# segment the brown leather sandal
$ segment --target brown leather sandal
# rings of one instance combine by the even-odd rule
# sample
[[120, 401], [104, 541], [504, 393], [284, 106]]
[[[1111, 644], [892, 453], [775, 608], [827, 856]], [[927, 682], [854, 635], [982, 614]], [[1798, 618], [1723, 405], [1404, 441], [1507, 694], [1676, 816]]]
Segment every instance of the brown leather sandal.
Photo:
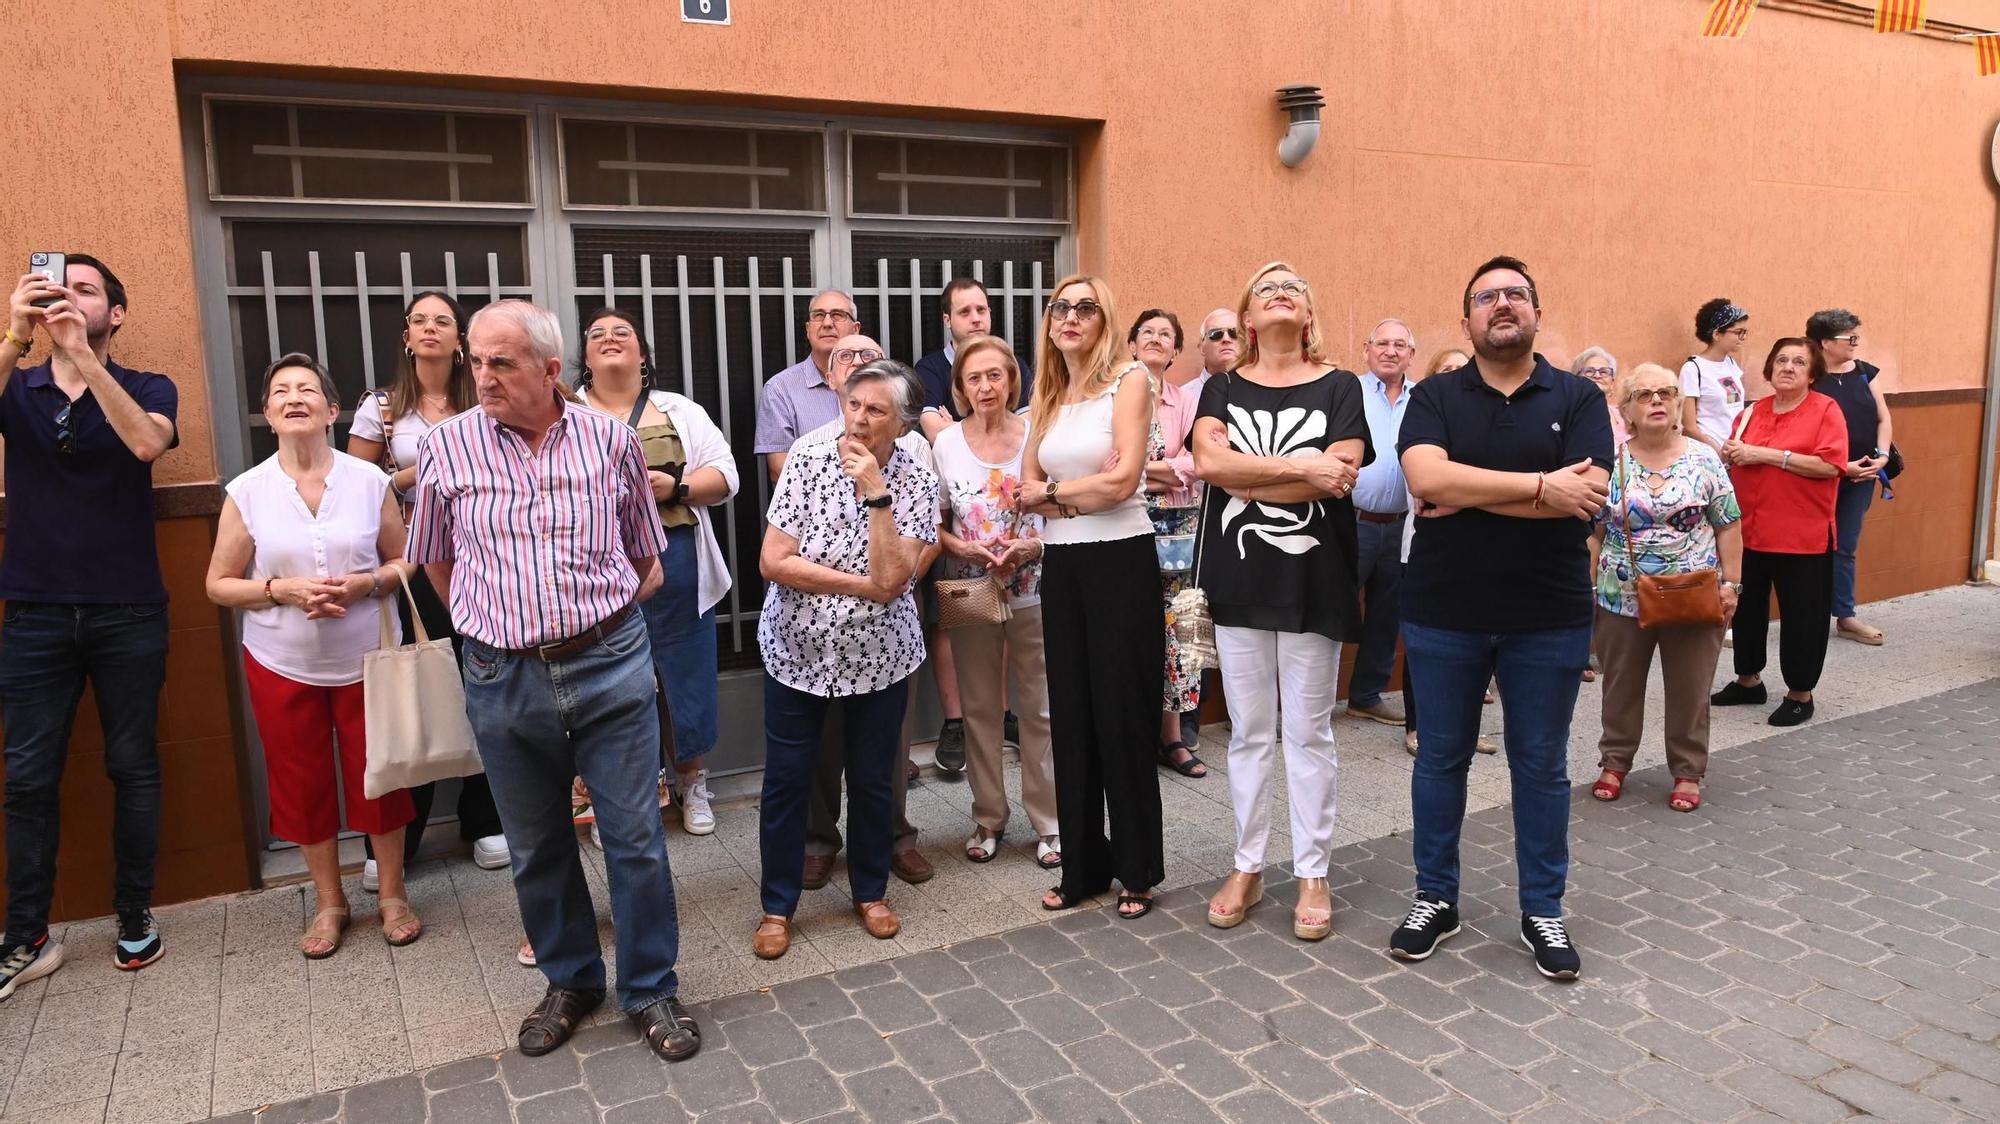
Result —
[[[325, 959], [337, 952], [350, 919], [350, 911], [343, 896], [338, 898], [343, 903], [337, 907], [322, 906], [315, 914], [300, 940], [300, 952], [305, 958], [313, 960]], [[310, 942], [318, 942], [327, 946], [322, 949], [308, 947]], [[323, 893], [318, 896], [320, 901], [325, 901], [327, 896]]]
[[784, 956], [790, 947], [792, 923], [790, 918], [777, 915], [763, 915], [753, 934], [752, 948], [754, 956], [764, 960], [774, 960]]
[[400, 898], [379, 898], [378, 902], [381, 925], [385, 941], [393, 947], [402, 947], [413, 943], [423, 935], [424, 930], [421, 920], [410, 908], [407, 900]]

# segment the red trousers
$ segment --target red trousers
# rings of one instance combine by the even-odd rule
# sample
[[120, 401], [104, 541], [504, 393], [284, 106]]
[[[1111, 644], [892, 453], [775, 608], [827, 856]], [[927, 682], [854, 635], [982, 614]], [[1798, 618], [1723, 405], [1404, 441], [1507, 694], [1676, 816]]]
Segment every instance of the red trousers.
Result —
[[414, 806], [407, 790], [397, 790], [375, 800], [363, 796], [366, 746], [362, 683], [327, 688], [300, 683], [262, 666], [247, 649], [243, 653], [246, 682], [265, 757], [270, 808], [270, 829], [273, 836], [306, 845], [334, 839], [340, 827], [340, 797], [344, 795], [347, 825], [354, 830], [374, 835], [402, 828], [414, 819]]

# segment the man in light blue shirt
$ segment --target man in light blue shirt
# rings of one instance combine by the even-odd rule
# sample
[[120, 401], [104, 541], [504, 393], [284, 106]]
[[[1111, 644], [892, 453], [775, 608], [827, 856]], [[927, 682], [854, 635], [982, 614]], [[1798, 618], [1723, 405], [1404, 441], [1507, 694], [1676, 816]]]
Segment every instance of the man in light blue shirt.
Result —
[[[1348, 716], [1401, 726], [1405, 717], [1402, 709], [1382, 698], [1393, 668], [1400, 624], [1401, 540], [1408, 513], [1407, 486], [1397, 457], [1379, 457], [1361, 470], [1351, 493], [1358, 519], [1358, 578], [1364, 594], [1363, 633], [1349, 687]], [[1408, 397], [1407, 373], [1416, 354], [1413, 334], [1404, 322], [1390, 317], [1377, 324], [1364, 346], [1368, 370], [1359, 377], [1371, 440], [1375, 449], [1396, 448]]]

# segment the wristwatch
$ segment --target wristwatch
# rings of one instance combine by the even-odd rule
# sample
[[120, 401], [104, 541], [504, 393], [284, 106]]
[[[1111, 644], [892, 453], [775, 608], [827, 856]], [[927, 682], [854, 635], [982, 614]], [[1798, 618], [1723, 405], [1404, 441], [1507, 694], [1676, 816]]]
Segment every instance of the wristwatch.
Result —
[[1719, 583], [1724, 587], [1740, 595], [1742, 591], [1742, 583], [1738, 581], [1724, 580]]
[[893, 501], [893, 497], [891, 493], [885, 491], [881, 495], [860, 501], [863, 508], [875, 509], [884, 509], [890, 507]]
[[689, 495], [689, 490], [688, 486], [683, 480], [676, 484], [673, 497], [673, 502], [679, 504], [685, 504]]

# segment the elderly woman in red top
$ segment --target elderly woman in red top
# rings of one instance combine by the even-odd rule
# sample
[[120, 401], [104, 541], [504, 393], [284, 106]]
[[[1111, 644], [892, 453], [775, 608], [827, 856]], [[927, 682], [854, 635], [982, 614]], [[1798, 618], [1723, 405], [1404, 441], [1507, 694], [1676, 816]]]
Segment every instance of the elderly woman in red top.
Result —
[[1775, 588], [1781, 611], [1780, 665], [1788, 691], [1767, 721], [1774, 726], [1795, 726], [1812, 718], [1814, 710], [1812, 693], [1823, 668], [1828, 639], [1825, 621], [1830, 611], [1836, 498], [1842, 469], [1848, 458], [1846, 423], [1837, 402], [1811, 390], [1825, 372], [1819, 346], [1804, 338], [1777, 339], [1763, 367], [1774, 394], [1746, 408], [1720, 454], [1729, 465], [1743, 517], [1742, 589], [1733, 622], [1736, 680], [1711, 696], [1712, 705], [1763, 704], [1768, 696], [1760, 675], [1765, 663], [1770, 592]]

